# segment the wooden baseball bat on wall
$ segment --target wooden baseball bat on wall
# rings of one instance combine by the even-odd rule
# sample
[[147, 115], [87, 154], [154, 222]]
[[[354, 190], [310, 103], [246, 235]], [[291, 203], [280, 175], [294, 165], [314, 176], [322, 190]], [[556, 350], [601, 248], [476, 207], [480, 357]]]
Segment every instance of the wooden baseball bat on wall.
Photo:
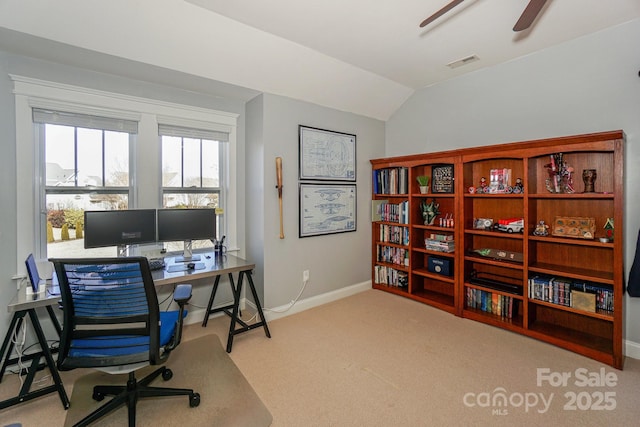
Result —
[[280, 239], [284, 239], [283, 216], [283, 204], [282, 193], [283, 189], [282, 180], [282, 157], [276, 157], [276, 166], [277, 184], [276, 188], [278, 189], [279, 204], [280, 222]]

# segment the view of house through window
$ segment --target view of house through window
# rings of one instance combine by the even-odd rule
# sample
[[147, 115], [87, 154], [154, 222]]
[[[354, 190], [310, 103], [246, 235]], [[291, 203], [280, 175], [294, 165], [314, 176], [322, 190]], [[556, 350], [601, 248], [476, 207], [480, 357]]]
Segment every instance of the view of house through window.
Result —
[[46, 237], [46, 253], [48, 257], [116, 256], [116, 247], [106, 248], [84, 249], [83, 224], [85, 210], [109, 210], [129, 208], [130, 182], [129, 149], [134, 133], [110, 130], [109, 127], [122, 127], [117, 123], [97, 129], [95, 118], [79, 115], [68, 115], [34, 110], [34, 120], [37, 124], [44, 154], [44, 207], [46, 211], [46, 220], [42, 225], [43, 233]]
[[[39, 209], [41, 221], [39, 231], [40, 253], [47, 257], [60, 257], [117, 256], [117, 247], [84, 249], [84, 212], [88, 210], [114, 210], [135, 209], [133, 178], [138, 171], [132, 161], [134, 142], [138, 136], [138, 122], [33, 108], [33, 119], [39, 151], [41, 173], [44, 186], [39, 188]], [[161, 188], [139, 188], [135, 191], [154, 192], [161, 198], [161, 208], [217, 208], [216, 225], [220, 239], [224, 233], [224, 184], [222, 167], [229, 133], [160, 124], [157, 136], [161, 153]], [[163, 242], [165, 249], [170, 252], [183, 250], [183, 242]], [[210, 247], [214, 244], [209, 240], [193, 241], [193, 248]]]
[[[161, 126], [162, 156], [162, 175], [163, 197], [162, 203], [164, 208], [221, 208], [221, 170], [222, 144], [217, 140], [196, 137], [192, 135], [214, 137], [207, 132], [165, 126]], [[165, 248], [169, 251], [182, 250], [182, 242], [165, 243]], [[194, 248], [211, 247], [213, 243], [207, 240], [194, 242]], [[217, 230], [223, 230], [221, 215], [217, 215]]]

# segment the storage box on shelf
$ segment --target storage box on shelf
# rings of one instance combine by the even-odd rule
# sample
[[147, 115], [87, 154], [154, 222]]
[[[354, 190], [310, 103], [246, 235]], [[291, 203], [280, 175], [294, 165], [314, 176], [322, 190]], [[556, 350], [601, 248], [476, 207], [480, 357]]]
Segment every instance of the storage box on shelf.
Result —
[[[384, 246], [405, 250], [407, 264], [397, 267], [406, 283], [400, 294], [462, 316], [533, 337], [587, 356], [619, 368], [624, 365], [622, 352], [624, 280], [623, 261], [623, 169], [624, 132], [615, 131], [456, 150], [445, 152], [372, 160], [373, 170], [406, 168], [406, 194], [373, 195], [374, 202], [384, 199], [396, 204], [404, 203], [407, 224], [403, 226], [409, 238], [385, 242], [379, 236], [387, 230], [385, 221], [374, 221], [373, 274], [383, 266], [396, 268], [395, 264], [379, 261], [377, 247]], [[450, 165], [455, 179], [452, 193], [420, 193], [416, 176], [431, 175], [433, 165]], [[422, 211], [425, 204], [437, 205], [439, 213], [434, 222], [426, 224]], [[382, 285], [374, 281], [374, 287], [398, 293], [396, 286]], [[540, 284], [546, 279], [546, 288]]]

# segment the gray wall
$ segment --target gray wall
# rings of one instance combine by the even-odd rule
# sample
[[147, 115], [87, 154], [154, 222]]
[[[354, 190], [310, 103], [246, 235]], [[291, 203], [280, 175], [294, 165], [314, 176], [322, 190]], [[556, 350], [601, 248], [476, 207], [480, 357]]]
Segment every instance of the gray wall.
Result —
[[[296, 297], [302, 286], [302, 271], [309, 270], [311, 278], [301, 298], [317, 296], [370, 280], [371, 233], [370, 218], [371, 171], [369, 159], [384, 156], [384, 122], [270, 94], [263, 94], [252, 100], [247, 107], [247, 229], [247, 244], [251, 259], [259, 263], [264, 285], [264, 306], [279, 307], [287, 304]], [[300, 124], [313, 127], [354, 134], [357, 138], [357, 231], [353, 232], [303, 238], [298, 238], [298, 128]], [[276, 186], [275, 157], [283, 158], [283, 193], [284, 239], [279, 239], [279, 208]]]
[[[9, 59], [0, 53], [0, 147], [2, 154], [0, 159], [0, 200], [4, 206], [15, 206], [17, 202], [16, 187], [16, 156], [15, 133], [15, 107], [13, 96], [10, 96], [13, 86], [8, 76], [9, 64]], [[3, 337], [10, 321], [10, 317], [5, 308], [6, 304], [10, 302], [16, 292], [16, 287], [11, 278], [16, 272], [17, 259], [16, 254], [17, 241], [16, 230], [17, 213], [15, 209], [0, 208], [0, 302], [0, 332]]]
[[[633, 259], [637, 234], [640, 227], [640, 201], [636, 187], [640, 179], [640, 170], [637, 166], [640, 158], [640, 66], [640, 20], [635, 21], [569, 42], [564, 44], [502, 65], [479, 71], [421, 90], [408, 100], [386, 124], [386, 155], [392, 156], [567, 135], [622, 129], [627, 134], [625, 180], [626, 184], [625, 221], [626, 270], [630, 268]], [[626, 297], [626, 339], [640, 346], [640, 299]]]

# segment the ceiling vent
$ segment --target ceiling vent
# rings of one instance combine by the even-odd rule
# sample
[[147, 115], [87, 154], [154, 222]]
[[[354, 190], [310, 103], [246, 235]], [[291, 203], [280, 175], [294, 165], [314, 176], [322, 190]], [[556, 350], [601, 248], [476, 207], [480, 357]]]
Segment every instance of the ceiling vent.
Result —
[[467, 57], [451, 62], [446, 65], [452, 69], [454, 69], [460, 67], [479, 60], [479, 57], [476, 55], [472, 55]]

